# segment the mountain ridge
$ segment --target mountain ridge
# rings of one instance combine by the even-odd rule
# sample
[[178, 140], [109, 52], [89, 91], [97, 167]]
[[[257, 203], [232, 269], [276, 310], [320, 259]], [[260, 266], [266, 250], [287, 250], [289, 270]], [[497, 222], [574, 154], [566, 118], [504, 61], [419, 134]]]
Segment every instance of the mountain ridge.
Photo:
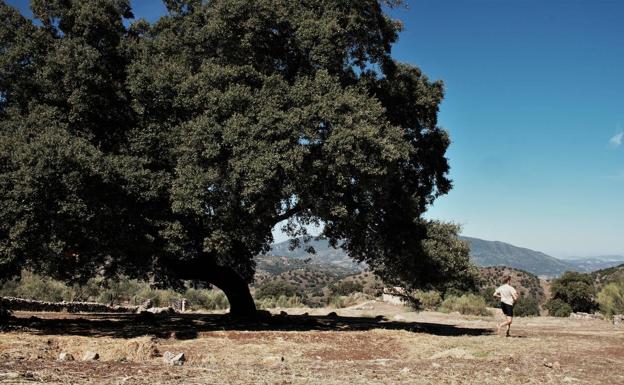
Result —
[[[566, 271], [590, 272], [615, 266], [624, 263], [624, 256], [604, 256], [564, 259], [555, 258], [545, 253], [527, 248], [517, 246], [501, 241], [491, 241], [469, 236], [459, 236], [469, 243], [471, 260], [477, 267], [505, 266], [526, 271], [535, 275], [547, 278], [559, 276]], [[290, 250], [290, 240], [273, 244], [267, 255], [278, 256], [285, 256], [312, 261], [317, 263], [334, 265], [344, 269], [353, 270], [364, 270], [366, 265], [358, 263], [350, 259], [344, 250], [332, 248], [325, 239], [314, 238], [306, 244], [302, 242], [298, 248]], [[310, 254], [306, 250], [311, 245], [315, 250], [317, 254]]]

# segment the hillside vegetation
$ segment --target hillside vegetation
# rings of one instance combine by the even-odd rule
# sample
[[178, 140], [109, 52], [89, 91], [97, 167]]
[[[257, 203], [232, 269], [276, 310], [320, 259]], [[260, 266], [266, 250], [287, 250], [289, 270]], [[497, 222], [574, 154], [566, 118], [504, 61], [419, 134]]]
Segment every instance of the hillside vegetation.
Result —
[[597, 288], [601, 288], [605, 285], [609, 283], [618, 282], [624, 282], [624, 263], [618, 266], [600, 270], [591, 273], [590, 275], [594, 281]]

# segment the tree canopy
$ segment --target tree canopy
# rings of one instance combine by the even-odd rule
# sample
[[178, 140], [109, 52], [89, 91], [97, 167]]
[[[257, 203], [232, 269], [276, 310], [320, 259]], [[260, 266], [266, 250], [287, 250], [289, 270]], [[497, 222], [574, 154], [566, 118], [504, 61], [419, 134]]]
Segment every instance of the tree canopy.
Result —
[[85, 280], [94, 275], [146, 276], [169, 285], [181, 279], [206, 280], [225, 290], [235, 313], [254, 309], [246, 284], [254, 274], [253, 256], [267, 250], [272, 240], [271, 230], [279, 223], [292, 237], [306, 235], [306, 224], [324, 223], [323, 235], [388, 281], [404, 286], [442, 288], [473, 285], [475, 273], [468, 261], [468, 247], [457, 238], [457, 226], [422, 219], [429, 205], [451, 189], [445, 153], [450, 142], [447, 132], [437, 125], [437, 112], [443, 97], [443, 83], [429, 80], [416, 66], [395, 62], [390, 53], [402, 26], [383, 11], [398, 1], [262, 0], [164, 0], [169, 12], [153, 24], [133, 18], [129, 0], [31, 0], [35, 23], [0, 1], [0, 278], [18, 274], [22, 266], [67, 280]]
[[595, 300], [596, 292], [593, 281], [590, 275], [582, 273], [568, 271], [562, 276], [553, 281], [551, 286], [552, 300], [560, 300], [568, 304], [573, 312], [591, 312], [597, 309]]

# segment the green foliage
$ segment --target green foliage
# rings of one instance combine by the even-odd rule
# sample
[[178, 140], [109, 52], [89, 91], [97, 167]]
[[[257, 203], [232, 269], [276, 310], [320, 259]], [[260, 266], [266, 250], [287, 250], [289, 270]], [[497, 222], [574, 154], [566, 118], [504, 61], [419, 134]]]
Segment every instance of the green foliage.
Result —
[[330, 287], [330, 289], [334, 294], [342, 296], [346, 296], [352, 293], [358, 292], [362, 292], [363, 288], [363, 284], [353, 281], [340, 281]]
[[[255, 271], [254, 256], [268, 249], [274, 225], [286, 220], [285, 231], [292, 236], [305, 235], [307, 224], [324, 222], [324, 234], [332, 244], [341, 243], [350, 256], [367, 264], [384, 279], [405, 287], [439, 289], [474, 286], [474, 271], [468, 259], [468, 246], [457, 238], [457, 226], [421, 219], [435, 199], [451, 190], [445, 153], [450, 143], [447, 132], [437, 125], [437, 112], [443, 97], [443, 83], [429, 80], [418, 68], [395, 62], [390, 53], [401, 26], [384, 13], [384, 1], [337, 2], [321, 0], [301, 2], [258, 0], [166, 1], [169, 13], [151, 25], [142, 19], [126, 28], [132, 14], [129, 0], [65, 1], [32, 0], [31, 5], [36, 24], [1, 1], [0, 118], [0, 278], [18, 275], [23, 265], [56, 279], [84, 283], [97, 274], [137, 278], [154, 277], [164, 284], [179, 285], [181, 280], [206, 280], [243, 299]], [[138, 289], [133, 281], [107, 287], [102, 300], [119, 302], [124, 291]], [[163, 303], [175, 295], [150, 293]], [[235, 306], [252, 306], [251, 298]]]
[[594, 300], [596, 294], [593, 281], [590, 275], [576, 272], [567, 272], [558, 279], [553, 280], [551, 287], [552, 299], [558, 299], [568, 304], [574, 312], [593, 312], [596, 308], [596, 304]]
[[280, 296], [291, 297], [297, 296], [299, 297], [303, 297], [303, 293], [299, 289], [298, 287], [290, 283], [282, 281], [269, 281], [262, 284], [256, 289], [255, 294], [255, 298], [259, 299], [268, 298], [279, 298]]
[[106, 280], [99, 278], [91, 279], [83, 285], [76, 284], [69, 286], [64, 283], [26, 271], [22, 271], [20, 279], [9, 280], [0, 285], [0, 296], [6, 296], [54, 302], [65, 301], [77, 301], [96, 302], [114, 305], [140, 305], [148, 299], [152, 301], [153, 306], [160, 307], [172, 306], [173, 302], [182, 298], [186, 298], [190, 309], [195, 310], [211, 310], [228, 308], [229, 304], [223, 292], [219, 290], [213, 290], [188, 288], [182, 293], [171, 290], [154, 289], [146, 282], [126, 277]]
[[534, 298], [530, 297], [520, 297], [514, 305], [514, 316], [539, 316], [540, 312], [539, 303]]
[[0, 295], [29, 299], [33, 299], [54, 302], [59, 302], [65, 300], [70, 300], [72, 296], [71, 289], [61, 282], [29, 272], [24, 272], [19, 280], [16, 279], [5, 282], [0, 288]]
[[492, 307], [499, 307], [500, 305], [500, 299], [497, 298], [493, 296], [494, 292], [495, 292], [495, 288], [491, 286], [489, 286], [481, 290], [480, 294], [484, 299], [486, 303], [487, 306]]
[[624, 280], [616, 283], [615, 282], [605, 285], [598, 294], [597, 301], [600, 307], [600, 311], [608, 318], [610, 319], [617, 314], [624, 314]]
[[440, 311], [447, 312], [452, 312], [456, 311], [462, 314], [469, 315], [490, 315], [490, 313], [486, 307], [485, 300], [481, 296], [473, 294], [465, 294], [461, 296], [451, 295], [446, 296], [440, 307]]
[[568, 317], [573, 311], [572, 307], [564, 301], [560, 299], [550, 299], [544, 306], [548, 311], [550, 316], [559, 317]]
[[437, 291], [433, 290], [425, 291], [420, 290], [416, 290], [405, 297], [405, 299], [410, 306], [415, 310], [436, 310], [440, 306], [442, 302], [442, 298], [441, 294]]
[[354, 306], [368, 299], [365, 294], [354, 292], [347, 295], [333, 295], [328, 298], [326, 305], [330, 307], [337, 308], [343, 308], [347, 307]]
[[226, 295], [220, 290], [211, 290], [188, 288], [184, 294], [184, 298], [188, 301], [189, 308], [192, 310], [212, 310], [225, 309], [229, 307], [229, 305]]

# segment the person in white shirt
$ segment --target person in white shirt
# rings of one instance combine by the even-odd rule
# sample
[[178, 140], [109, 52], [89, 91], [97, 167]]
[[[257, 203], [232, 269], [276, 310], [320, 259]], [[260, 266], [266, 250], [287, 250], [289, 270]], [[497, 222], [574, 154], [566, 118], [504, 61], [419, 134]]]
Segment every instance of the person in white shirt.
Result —
[[497, 325], [497, 333], [500, 334], [501, 328], [507, 325], [506, 336], [509, 337], [510, 335], [510, 327], [512, 323], [513, 319], [513, 308], [515, 303], [519, 297], [518, 293], [510, 284], [512, 276], [508, 275], [503, 278], [503, 285], [497, 288], [494, 293], [494, 297], [500, 298], [501, 302], [501, 307], [503, 314], [507, 317], [505, 321]]

